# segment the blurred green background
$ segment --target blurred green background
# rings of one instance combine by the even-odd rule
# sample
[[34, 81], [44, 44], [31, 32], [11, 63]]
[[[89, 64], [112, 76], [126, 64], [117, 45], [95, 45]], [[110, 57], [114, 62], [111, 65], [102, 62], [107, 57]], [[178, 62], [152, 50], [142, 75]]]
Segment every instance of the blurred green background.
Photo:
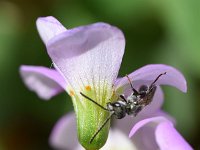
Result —
[[195, 149], [200, 148], [199, 136], [200, 134], [200, 107], [200, 40], [200, 0], [168, 0], [164, 1], [152, 0], [83, 0], [8, 0], [6, 1], [0, 1], [0, 97], [0, 150], [45, 150], [51, 149], [48, 143], [48, 138], [52, 128], [58, 119], [67, 112], [73, 110], [70, 98], [64, 93], [56, 97], [49, 101], [43, 101], [38, 98], [35, 93], [29, 91], [24, 85], [19, 75], [19, 66], [23, 64], [34, 65], [51, 66], [51, 61], [46, 52], [45, 47], [38, 35], [35, 24], [37, 17], [53, 15], [64, 24], [67, 28], [71, 28], [96, 22], [106, 22], [118, 27], [124, 32], [126, 39], [126, 49], [121, 68], [120, 75], [124, 75], [146, 64], [157, 63], [164, 63], [176, 67], [184, 73], [188, 83], [188, 93], [184, 94], [174, 88], [168, 87], [163, 87], [165, 92], [165, 101], [163, 109], [176, 118], [177, 122], [177, 129]]

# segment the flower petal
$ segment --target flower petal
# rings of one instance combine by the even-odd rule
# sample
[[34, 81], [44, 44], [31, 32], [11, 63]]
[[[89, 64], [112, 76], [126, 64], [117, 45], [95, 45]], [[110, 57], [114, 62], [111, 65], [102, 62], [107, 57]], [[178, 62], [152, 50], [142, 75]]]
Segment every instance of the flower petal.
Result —
[[133, 127], [129, 135], [129, 137], [133, 137], [132, 139], [134, 143], [137, 147], [139, 149], [145, 149], [152, 150], [159, 149], [157, 143], [156, 144], [155, 133], [155, 129], [158, 124], [162, 122], [169, 122], [166, 118], [162, 117], [153, 117], [151, 118], [145, 119], [136, 123]]
[[38, 66], [26, 66], [24, 65], [20, 67], [20, 71], [21, 77], [22, 77], [24, 82], [29, 89], [36, 92], [39, 97], [43, 99], [49, 99], [54, 96], [63, 91], [66, 87], [66, 83], [62, 76], [56, 71], [56, 70]]
[[160, 150], [191, 150], [193, 149], [185, 140], [177, 131], [173, 126], [171, 123], [167, 122], [162, 122], [164, 123], [161, 123], [157, 126], [155, 134], [156, 135], [156, 139], [158, 146], [159, 144]]
[[[107, 91], [112, 89], [112, 85], [116, 79], [121, 62], [124, 51], [125, 43], [124, 37], [122, 32], [118, 29], [107, 24], [103, 23], [97, 23], [91, 25], [75, 28], [67, 31], [57, 36], [49, 41], [47, 48], [49, 54], [56, 66], [63, 74], [73, 90], [78, 93], [82, 91], [85, 87], [89, 85], [91, 90], [95, 89], [96, 95], [103, 96]], [[111, 97], [108, 93], [107, 99]], [[102, 97], [97, 98], [101, 99]]]
[[127, 135], [126, 135], [121, 131], [118, 129], [111, 129], [109, 133], [108, 139], [106, 143], [101, 150], [124, 150], [122, 149], [129, 150], [137, 150], [134, 144], [132, 143], [131, 139], [128, 138]]
[[147, 125], [143, 127], [137, 131], [137, 132], [131, 139], [136, 147], [137, 147], [138, 150], [159, 150], [159, 148], [156, 142], [155, 137], [155, 129], [148, 125]]
[[151, 124], [154, 125], [154, 126], [159, 124], [159, 123], [168, 121], [169, 122], [166, 118], [162, 117], [153, 117], [151, 118], [145, 119], [136, 123], [131, 130], [129, 134], [129, 137], [131, 137], [142, 127], [148, 124], [151, 125]]
[[156, 117], [161, 116], [167, 119], [174, 125], [176, 125], [176, 119], [172, 116], [170, 115], [166, 112], [160, 109], [161, 110], [157, 111], [153, 116], [150, 117]]
[[[183, 92], [185, 92], [187, 91], [187, 87], [185, 78], [184, 77], [179, 71], [174, 68], [173, 67], [161, 64], [153, 64], [151, 65], [147, 65], [139, 69], [128, 75], [131, 80], [133, 83], [134, 84], [137, 82], [147, 82], [150, 84], [154, 81], [159, 74], [166, 72], [167, 74], [160, 77], [158, 81], [157, 80], [156, 85], [161, 85], [161, 84], [174, 86]], [[127, 79], [127, 77], [123, 77], [120, 82], [117, 83], [117, 85], [115, 85], [116, 89], [121, 88], [128, 85], [129, 83]]]
[[51, 146], [57, 149], [68, 149], [70, 150], [75, 149], [75, 148], [78, 144], [78, 142], [76, 130], [76, 123], [75, 114], [73, 113], [69, 114], [68, 114], [60, 119], [56, 124], [50, 136], [50, 142]]
[[161, 110], [157, 110], [156, 112], [148, 114], [146, 113], [142, 113], [142, 112], [137, 115], [136, 117], [132, 117], [128, 116], [124, 118], [119, 120], [120, 119], [114, 120], [114, 127], [121, 130], [126, 134], [129, 134], [130, 133], [130, 129], [134, 127], [133, 126], [139, 122], [148, 118], [162, 117], [167, 119], [168, 120], [173, 124], [175, 125], [176, 124], [176, 120], [171, 116], [165, 112]]
[[[132, 129], [129, 135], [129, 137], [132, 137], [134, 135], [133, 139], [139, 147], [139, 149], [141, 149], [145, 147], [151, 150], [155, 149], [159, 149], [155, 147], [158, 147], [162, 150], [168, 150], [173, 149], [180, 150], [184, 149], [185, 150], [190, 150], [192, 149], [190, 146], [182, 137], [176, 130], [173, 126], [173, 125], [174, 124], [164, 117], [158, 116], [159, 117], [154, 117], [142, 120], [136, 124], [135, 125]], [[150, 143], [154, 143], [154, 147], [150, 148], [147, 147], [152, 144]], [[154, 140], [149, 143], [149, 139]], [[152, 136], [152, 138], [148, 138], [150, 137], [148, 136]], [[147, 140], [145, 140], [146, 138], [147, 136]], [[142, 141], [140, 140], [143, 139]]]
[[38, 31], [44, 43], [47, 44], [48, 41], [55, 36], [67, 30], [58, 20], [51, 16], [47, 17], [41, 17], [37, 19], [36, 23]]

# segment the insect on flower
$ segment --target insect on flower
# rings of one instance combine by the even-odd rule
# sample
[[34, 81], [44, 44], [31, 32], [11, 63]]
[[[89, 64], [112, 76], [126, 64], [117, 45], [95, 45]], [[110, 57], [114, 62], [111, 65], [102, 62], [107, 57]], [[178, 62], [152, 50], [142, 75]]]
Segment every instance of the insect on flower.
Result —
[[95, 133], [91, 138], [89, 142], [90, 143], [92, 143], [94, 139], [98, 134], [101, 130], [111, 118], [113, 116], [115, 116], [115, 118], [120, 119], [124, 118], [126, 115], [127, 114], [136, 116], [143, 108], [151, 103], [157, 87], [155, 83], [161, 76], [166, 74], [166, 72], [164, 72], [157, 76], [157, 78], [149, 85], [151, 86], [143, 85], [141, 86], [138, 91], [134, 88], [133, 87], [133, 86], [130, 79], [129, 78], [127, 74], [127, 77], [129, 82], [132, 90], [133, 91], [126, 99], [124, 95], [119, 95], [120, 99], [115, 102], [108, 102], [107, 104], [107, 108], [104, 107], [99, 104], [92, 99], [87, 96], [81, 92], [80, 93], [81, 95], [101, 108], [106, 111], [110, 112], [110, 114], [107, 118]]
[[[51, 16], [46, 17], [41, 17], [37, 19], [36, 23], [39, 34], [45, 45], [48, 53], [53, 63], [52, 67], [34, 66], [21, 65], [20, 70], [20, 74], [26, 86], [32, 91], [36, 92], [39, 97], [43, 99], [48, 100], [63, 91], [67, 92], [71, 98], [76, 116], [76, 124], [78, 140], [83, 147], [88, 150], [101, 149], [107, 141], [110, 124], [110, 120], [109, 115], [119, 118], [125, 117], [126, 113], [139, 116], [133, 119], [129, 119], [132, 124], [129, 125], [135, 127], [136, 124], [144, 119], [157, 116], [166, 116], [160, 110], [163, 100], [163, 94], [160, 85], [168, 85], [176, 87], [183, 92], [187, 92], [187, 84], [185, 79], [181, 72], [173, 67], [163, 64], [150, 64], [140, 68], [132, 72], [127, 76], [131, 79], [127, 80], [127, 77], [117, 78], [121, 63], [122, 62], [125, 48], [125, 38], [123, 32], [116, 27], [102, 22], [91, 24], [70, 29], [66, 29], [57, 19]], [[151, 84], [159, 74], [167, 71], [167, 75], [156, 82], [156, 89], [153, 88], [155, 83]], [[100, 105], [106, 108], [105, 110], [91, 102], [79, 93], [83, 93]], [[130, 84], [134, 79], [134, 87], [138, 91], [130, 89]], [[129, 134], [131, 137], [136, 129], [133, 128]], [[66, 141], [66, 138], [62, 138], [57, 141]], [[144, 107], [150, 103], [151, 101], [151, 107]], [[144, 86], [139, 89], [140, 85], [149, 85], [146, 87]], [[137, 115], [142, 109], [141, 116]], [[146, 148], [138, 148], [141, 149], [151, 149], [148, 147]], [[146, 133], [145, 138], [149, 139]], [[101, 127], [100, 132], [97, 130]], [[139, 127], [143, 125], [139, 123]], [[67, 137], [71, 140], [70, 136]], [[68, 140], [71, 145], [72, 143]], [[124, 94], [125, 96], [119, 94]]]

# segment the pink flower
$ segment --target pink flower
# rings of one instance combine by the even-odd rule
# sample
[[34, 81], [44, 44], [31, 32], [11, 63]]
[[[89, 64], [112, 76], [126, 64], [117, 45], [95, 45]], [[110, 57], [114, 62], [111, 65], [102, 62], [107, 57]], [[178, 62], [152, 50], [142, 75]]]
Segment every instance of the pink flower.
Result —
[[[77, 120], [78, 138], [82, 146], [88, 149], [100, 149], [105, 143], [107, 139], [110, 123], [107, 123], [105, 127], [101, 130], [92, 143], [89, 143], [90, 138], [92, 137], [98, 128], [105, 120], [108, 116], [108, 113], [86, 99], [79, 93], [82, 92], [94, 100], [101, 105], [105, 107], [108, 102], [113, 102], [117, 100], [120, 94], [130, 95], [132, 92], [129, 82], [126, 77], [117, 79], [118, 73], [124, 52], [125, 44], [124, 34], [117, 28], [105, 23], [97, 23], [68, 30], [64, 27], [53, 17], [44, 17], [37, 20], [37, 27], [41, 37], [46, 46], [48, 54], [52, 60], [55, 69], [50, 69], [45, 67], [29, 66], [21, 66], [20, 71], [22, 78], [29, 89], [37, 93], [39, 97], [47, 100], [61, 92], [66, 91], [71, 96], [75, 111]], [[153, 118], [155, 116], [166, 116], [160, 109], [163, 102], [163, 94], [159, 85], [170, 85], [175, 87], [186, 93], [187, 88], [185, 79], [179, 71], [172, 67], [160, 64], [156, 64], [154, 65], [148, 65], [139, 69], [128, 75], [133, 84], [135, 89], [137, 89], [142, 85], [150, 85], [160, 73], [167, 72], [167, 74], [159, 78], [160, 79], [156, 82], [157, 88], [152, 103], [144, 108], [138, 116], [128, 120], [134, 120], [132, 126], [136, 124], [130, 132], [130, 136], [144, 126], [154, 124], [156, 123], [153, 133], [158, 134], [159, 139], [157, 139], [162, 146], [166, 142], [172, 147], [173, 142], [165, 141], [160, 133], [163, 133], [161, 129], [165, 128], [174, 135], [179, 135], [172, 125], [169, 120], [165, 119]], [[177, 144], [188, 144], [183, 140], [177, 140]], [[166, 138], [174, 141], [172, 135], [170, 138]], [[150, 120], [142, 120], [147, 118], [151, 118]], [[147, 133], [147, 137], [152, 134]], [[140, 143], [144, 140], [140, 139]]]

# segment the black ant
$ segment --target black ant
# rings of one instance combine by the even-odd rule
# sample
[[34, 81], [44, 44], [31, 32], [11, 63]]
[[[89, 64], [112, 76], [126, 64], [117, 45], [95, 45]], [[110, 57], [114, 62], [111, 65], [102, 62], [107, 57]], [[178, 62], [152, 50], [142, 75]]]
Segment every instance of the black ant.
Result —
[[166, 72], [165, 72], [157, 76], [157, 78], [149, 85], [151, 86], [143, 85], [141, 86], [137, 92], [137, 90], [133, 88], [133, 86], [129, 77], [127, 76], [128, 79], [133, 92], [132, 91], [131, 95], [126, 98], [122, 95], [119, 96], [121, 99], [115, 102], [108, 102], [107, 104], [107, 108], [104, 107], [99, 104], [92, 99], [80, 92], [81, 95], [95, 104], [104, 110], [110, 112], [110, 114], [100, 127], [91, 138], [89, 142], [90, 143], [92, 143], [94, 139], [101, 130], [111, 118], [113, 116], [115, 116], [115, 118], [120, 119], [124, 118], [126, 115], [127, 114], [136, 116], [143, 108], [151, 103], [157, 87], [155, 84], [157, 81], [161, 76], [166, 74]]

